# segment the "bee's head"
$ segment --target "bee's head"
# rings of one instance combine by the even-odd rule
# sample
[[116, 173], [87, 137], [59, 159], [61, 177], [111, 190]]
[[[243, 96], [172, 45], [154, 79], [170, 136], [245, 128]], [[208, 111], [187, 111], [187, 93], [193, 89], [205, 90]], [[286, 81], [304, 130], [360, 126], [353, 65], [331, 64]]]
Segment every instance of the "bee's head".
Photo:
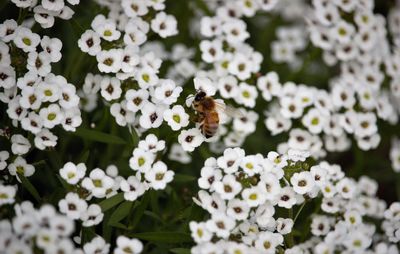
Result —
[[196, 95], [195, 97], [195, 101], [199, 101], [203, 100], [206, 95], [207, 94], [203, 91], [199, 91]]

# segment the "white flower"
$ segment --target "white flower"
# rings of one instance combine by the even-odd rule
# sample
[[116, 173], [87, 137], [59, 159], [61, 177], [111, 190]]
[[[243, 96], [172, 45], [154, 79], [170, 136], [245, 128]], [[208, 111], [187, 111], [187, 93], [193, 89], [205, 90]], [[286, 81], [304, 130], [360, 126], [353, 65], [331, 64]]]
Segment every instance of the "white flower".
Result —
[[31, 145], [28, 139], [23, 136], [19, 134], [16, 134], [11, 137], [11, 144], [12, 142], [11, 150], [13, 154], [18, 155], [23, 155], [27, 153], [31, 147]]
[[100, 45], [101, 41], [100, 37], [97, 33], [92, 30], [86, 30], [81, 36], [79, 40], [78, 41], [78, 45], [80, 49], [84, 52], [88, 53], [90, 55], [94, 56], [101, 52], [101, 47]]
[[262, 91], [262, 95], [265, 100], [267, 101], [271, 101], [273, 96], [280, 96], [280, 91], [282, 87], [279, 81], [279, 77], [276, 72], [270, 72], [263, 76], [259, 77], [257, 80], [257, 87]]
[[48, 147], [55, 147], [57, 144], [58, 137], [56, 136], [47, 129], [43, 129], [38, 133], [36, 134], [34, 139], [35, 147], [41, 150], [43, 150], [47, 148]]
[[152, 188], [157, 190], [160, 189], [165, 189], [167, 183], [171, 182], [173, 180], [174, 172], [170, 170], [168, 170], [166, 164], [161, 161], [156, 161], [153, 165], [151, 169], [145, 173], [145, 178], [149, 183]]
[[302, 122], [305, 127], [312, 133], [316, 134], [320, 133], [325, 125], [326, 119], [316, 108], [311, 108], [304, 116], [302, 119]]
[[35, 170], [34, 166], [27, 163], [25, 159], [19, 156], [13, 161], [13, 162], [8, 165], [8, 169], [10, 174], [16, 176], [19, 182], [19, 179], [18, 174], [22, 174], [23, 176], [28, 177], [34, 174]]
[[[0, 37], [5, 43], [9, 42], [15, 38], [17, 34], [18, 29], [18, 25], [16, 21], [12, 19], [7, 19], [1, 24], [0, 25]], [[23, 1], [24, 3], [22, 4], [28, 4], [28, 2], [30, 6], [30, 1]]]
[[233, 121], [233, 128], [234, 130], [242, 133], [247, 134], [253, 133], [256, 129], [256, 123], [259, 117], [257, 113], [253, 111], [246, 111], [245, 109], [241, 108], [239, 112], [235, 112], [237, 113], [234, 118]]
[[168, 158], [173, 161], [177, 161], [183, 164], [187, 164], [191, 162], [191, 156], [184, 150], [180, 144], [174, 143], [171, 147], [169, 153]]
[[169, 109], [165, 110], [163, 114], [164, 119], [168, 124], [171, 128], [171, 129], [175, 131], [179, 130], [184, 127], [186, 127], [189, 123], [189, 116], [181, 105], [176, 105]]
[[243, 81], [251, 77], [251, 73], [253, 68], [253, 64], [252, 60], [248, 58], [248, 57], [241, 53], [236, 53], [238, 54], [235, 54], [229, 65], [228, 69], [229, 73], [238, 77], [238, 79]]
[[16, 75], [14, 68], [8, 64], [8, 66], [6, 65], [0, 65], [0, 87], [7, 89], [14, 87], [16, 83], [15, 81]]
[[98, 198], [102, 198], [106, 196], [107, 192], [114, 184], [114, 180], [110, 177], [106, 175], [104, 171], [98, 168], [96, 168], [90, 172], [90, 175], [82, 180], [82, 187], [83, 187], [92, 193], [93, 195], [94, 196]]
[[306, 194], [306, 193], [311, 191], [315, 185], [315, 182], [313, 177], [311, 173], [307, 171], [303, 171], [305, 172], [295, 173], [294, 173], [290, 180], [291, 184], [293, 185], [293, 189], [296, 193], [301, 194]]
[[81, 214], [87, 210], [88, 205], [86, 201], [80, 198], [78, 194], [72, 192], [68, 192], [65, 198], [60, 200], [58, 204], [60, 212], [66, 214], [69, 218], [77, 220], [81, 217]]
[[125, 100], [124, 100], [120, 103], [113, 103], [110, 108], [110, 110], [111, 114], [115, 117], [117, 124], [121, 126], [125, 126], [129, 123], [133, 123], [135, 118], [135, 114], [134, 113], [127, 110], [126, 104], [127, 104]]
[[274, 174], [267, 172], [269, 173], [262, 173], [260, 177], [260, 181], [257, 186], [262, 190], [263, 190], [263, 196], [264, 194], [266, 199], [271, 201], [275, 200], [280, 193], [281, 189], [281, 188], [278, 177]]
[[136, 67], [139, 63], [140, 62], [140, 58], [138, 54], [138, 48], [135, 46], [128, 46], [124, 48], [124, 50], [122, 58], [122, 63], [121, 68], [122, 72], [129, 73], [135, 72], [134, 71]]
[[129, 176], [126, 180], [122, 179], [120, 184], [120, 188], [124, 193], [124, 199], [129, 201], [133, 201], [135, 200], [142, 195], [143, 195], [146, 190], [146, 185], [141, 182], [136, 176]]
[[58, 104], [51, 104], [46, 108], [42, 108], [39, 112], [39, 114], [43, 121], [43, 126], [47, 128], [52, 128], [62, 122], [64, 117], [62, 112]]
[[101, 210], [101, 208], [99, 205], [95, 204], [91, 204], [87, 209], [86, 211], [85, 211], [81, 214], [82, 226], [87, 227], [91, 227], [91, 226], [99, 224], [103, 219], [104, 215]]
[[14, 0], [10, 1], [13, 2], [17, 7], [22, 8], [26, 8], [31, 6], [33, 2], [33, 0]]
[[294, 224], [293, 220], [288, 218], [286, 219], [282, 218], [278, 218], [276, 221], [277, 225], [277, 232], [283, 235], [290, 233], [291, 233], [292, 229], [292, 228]]
[[160, 37], [164, 38], [172, 36], [177, 34], [178, 33], [177, 26], [177, 22], [174, 16], [170, 15], [168, 15], [164, 12], [159, 12], [151, 22], [151, 29], [156, 33], [160, 35]]
[[296, 198], [295, 193], [292, 188], [287, 186], [287, 187], [282, 188], [282, 190], [279, 195], [278, 204], [278, 206], [283, 207], [289, 209], [295, 205], [296, 203]]
[[204, 137], [198, 128], [191, 128], [193, 129], [185, 130], [181, 131], [181, 132], [178, 137], [178, 141], [182, 146], [183, 150], [190, 152], [193, 152], [195, 148], [200, 146], [203, 142], [204, 141]]
[[7, 166], [7, 162], [6, 161], [9, 157], [9, 153], [6, 151], [0, 151], [0, 170], [4, 170]]
[[205, 92], [207, 96], [214, 96], [216, 92], [216, 86], [209, 78], [201, 77], [196, 77], [193, 79], [194, 85], [194, 87], [196, 91], [201, 91]]
[[207, 63], [212, 63], [218, 61], [222, 59], [224, 53], [222, 47], [222, 41], [217, 39], [212, 41], [204, 40], [200, 42], [200, 49], [202, 53], [202, 60], [206, 62]]
[[227, 215], [230, 217], [235, 219], [236, 220], [245, 220], [248, 218], [250, 210], [250, 206], [246, 203], [248, 202], [238, 199], [233, 199], [229, 201], [227, 207]]
[[42, 0], [41, 5], [42, 3], [43, 8], [47, 9], [47, 10], [56, 12], [61, 10], [64, 6], [64, 0]]
[[40, 108], [42, 101], [43, 95], [39, 90], [32, 87], [26, 87], [22, 89], [21, 93], [21, 97], [19, 97], [19, 100], [20, 106], [26, 109], [33, 109], [35, 110]]
[[147, 89], [149, 87], [154, 86], [159, 83], [159, 79], [157, 75], [155, 70], [149, 66], [146, 66], [136, 71], [135, 75], [135, 79], [138, 81], [139, 87], [143, 89]]
[[60, 87], [48, 82], [43, 81], [39, 83], [38, 88], [43, 95], [42, 101], [45, 102], [55, 102], [59, 99], [60, 95]]
[[181, 87], [177, 87], [173, 81], [169, 79], [162, 79], [164, 80], [160, 80], [160, 84], [159, 86], [155, 88], [153, 97], [155, 103], [162, 103], [168, 105], [170, 105], [176, 102], [180, 94], [183, 90], [183, 88]]
[[73, 185], [77, 184], [85, 175], [86, 171], [86, 167], [85, 164], [81, 163], [80, 163], [76, 165], [75, 164], [71, 162], [67, 162], [60, 170], [59, 172], [62, 178], [70, 184]]
[[148, 102], [143, 106], [141, 110], [142, 114], [139, 119], [140, 125], [143, 128], [148, 129], [153, 128], [157, 128], [162, 124], [163, 120], [163, 114], [165, 110], [165, 107], [161, 105], [156, 105], [152, 103]]
[[377, 130], [376, 120], [377, 122], [376, 115], [373, 113], [358, 113], [357, 116], [356, 122], [354, 128], [354, 134], [359, 137], [364, 138], [362, 137], [370, 136], [376, 133], [378, 129]]
[[108, 50], [103, 50], [96, 54], [96, 58], [98, 63], [98, 68], [100, 72], [111, 73], [116, 73], [120, 70], [122, 66], [122, 62], [123, 50], [121, 49], [112, 49]]
[[229, 174], [234, 173], [238, 170], [240, 164], [245, 155], [245, 151], [243, 149], [239, 148], [226, 148], [224, 152], [223, 156], [219, 157], [217, 161], [218, 166], [224, 170], [224, 172]]
[[200, 172], [201, 176], [198, 180], [198, 184], [200, 188], [204, 189], [208, 189], [213, 190], [213, 184], [216, 182], [221, 181], [222, 177], [222, 175], [221, 170], [214, 168], [216, 167], [208, 166], [204, 166], [201, 170]]
[[266, 199], [266, 198], [262, 189], [257, 186], [253, 186], [255, 187], [246, 188], [242, 191], [241, 195], [244, 201], [246, 201], [249, 206], [252, 207], [256, 207], [264, 203]]
[[48, 36], [44, 36], [41, 41], [40, 44], [44, 51], [46, 51], [50, 56], [51, 62], [58, 62], [61, 58], [62, 55], [61, 54], [62, 42], [57, 38], [49, 38]]
[[120, 80], [114, 77], [103, 77], [100, 84], [101, 90], [101, 94], [105, 100], [109, 101], [113, 100], [118, 99], [120, 98], [122, 93], [121, 84]]
[[208, 230], [214, 233], [219, 237], [224, 238], [228, 238], [228, 237], [235, 226], [235, 221], [231, 218], [221, 213], [215, 213], [217, 214], [212, 214], [212, 218], [206, 222], [206, 226]]
[[114, 41], [119, 39], [121, 35], [121, 32], [116, 29], [116, 25], [113, 19], [107, 19], [93, 27], [95, 32], [100, 35], [100, 37], [107, 41]]
[[138, 46], [143, 44], [147, 39], [146, 33], [137, 26], [134, 21], [139, 21], [137, 20], [131, 19], [125, 26], [125, 34], [123, 38], [124, 41], [126, 45], [131, 46]]
[[155, 154], [149, 151], [147, 151], [141, 148], [135, 148], [129, 161], [129, 164], [132, 169], [143, 173], [147, 172], [151, 167], [152, 163], [153, 163], [155, 158]]
[[267, 230], [266, 232], [262, 232], [258, 235], [258, 239], [255, 242], [255, 246], [256, 248], [264, 253], [272, 254], [275, 253], [276, 247], [282, 244], [283, 242], [283, 238], [281, 234], [269, 232]]
[[206, 242], [210, 241], [213, 235], [212, 234], [207, 228], [205, 222], [200, 222], [200, 223], [193, 221], [192, 220], [189, 224], [190, 232], [191, 230], [191, 235], [195, 242], [198, 243]]
[[239, 91], [238, 87], [238, 83], [237, 79], [233, 76], [229, 75], [223, 77], [218, 80], [218, 88], [219, 92], [223, 98], [234, 98], [238, 95]]
[[349, 210], [345, 212], [344, 217], [345, 221], [349, 228], [350, 227], [355, 227], [360, 224], [362, 223], [362, 218], [360, 213], [354, 210]]
[[236, 180], [235, 176], [231, 175], [225, 175], [222, 180], [222, 181], [215, 182], [214, 185], [215, 192], [219, 194], [222, 199], [230, 200], [234, 198], [242, 189], [242, 188], [241, 184], [237, 181]]
[[239, 84], [239, 89], [238, 96], [234, 98], [236, 102], [243, 105], [247, 107], [253, 108], [255, 105], [258, 94], [257, 90], [255, 87], [243, 82]]
[[223, 23], [222, 28], [223, 33], [226, 35], [226, 39], [229, 44], [237, 44], [242, 42], [247, 39], [250, 35], [249, 34], [246, 30], [246, 24], [243, 20], [237, 19], [233, 19], [229, 22], [227, 22]]
[[64, 111], [64, 119], [62, 123], [63, 128], [68, 131], [75, 131], [77, 127], [81, 125], [82, 122], [81, 113], [78, 107], [74, 108]]
[[58, 102], [62, 108], [67, 109], [71, 109], [78, 106], [79, 104], [79, 96], [76, 94], [76, 90], [75, 86], [69, 83], [67, 83], [62, 86], [60, 90], [60, 97]]
[[356, 185], [354, 180], [349, 178], [343, 178], [337, 183], [335, 187], [336, 187], [337, 191], [342, 197], [346, 199], [350, 199], [355, 196], [357, 189], [356, 190]]
[[29, 52], [27, 62], [27, 66], [26, 66], [28, 70], [40, 76], [45, 76], [51, 72], [51, 60], [50, 56], [51, 55], [46, 52], [42, 51], [43, 52], [38, 53], [35, 51], [31, 51], [33, 52]]
[[87, 254], [105, 254], [109, 253], [110, 245], [111, 244], [106, 243], [104, 239], [102, 237], [98, 236], [96, 236], [89, 242], [85, 243], [85, 244], [83, 247], [84, 253]]
[[313, 235], [318, 236], [326, 235], [330, 230], [330, 218], [324, 215], [317, 215], [312, 218], [311, 229], [311, 231]]
[[0, 207], [6, 204], [13, 204], [15, 201], [15, 197], [17, 189], [15, 186], [8, 185], [4, 185], [0, 184]]
[[40, 41], [40, 37], [38, 34], [34, 33], [29, 29], [21, 26], [19, 26], [15, 31], [16, 34], [13, 40], [15, 44], [18, 48], [20, 48], [25, 52], [35, 52], [37, 46], [39, 45]]
[[158, 140], [157, 136], [153, 134], [148, 134], [144, 140], [139, 141], [138, 147], [141, 149], [143, 149], [145, 151], [149, 151], [155, 153], [156, 153], [165, 149], [165, 141], [161, 140]]
[[354, 230], [350, 232], [349, 232], [348, 236], [345, 240], [343, 244], [350, 250], [354, 252], [362, 252], [367, 249], [370, 244], [371, 244], [372, 240], [368, 235], [361, 231], [358, 231]]
[[122, 236], [118, 236], [117, 241], [117, 246], [115, 250], [114, 249], [114, 254], [138, 254], [142, 252], [143, 248], [143, 244], [137, 239], [133, 238], [131, 239], [121, 235]]
[[143, 16], [147, 14], [148, 12], [148, 3], [140, 0], [122, 0], [121, 4], [126, 15], [129, 17]]

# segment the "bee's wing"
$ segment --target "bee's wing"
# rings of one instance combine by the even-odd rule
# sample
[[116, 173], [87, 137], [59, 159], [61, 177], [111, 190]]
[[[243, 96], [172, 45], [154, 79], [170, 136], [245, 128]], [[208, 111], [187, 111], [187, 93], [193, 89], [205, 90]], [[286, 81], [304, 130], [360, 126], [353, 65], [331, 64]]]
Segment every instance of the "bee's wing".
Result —
[[222, 100], [218, 99], [214, 101], [216, 102], [215, 103], [217, 108], [217, 110], [219, 113], [223, 113], [230, 117], [234, 118], [235, 117], [243, 117], [244, 115], [242, 111], [232, 106], [228, 105], [225, 104]]
[[193, 94], [191, 94], [186, 98], [185, 103], [187, 107], [191, 107], [192, 104], [195, 98], [195, 95]]

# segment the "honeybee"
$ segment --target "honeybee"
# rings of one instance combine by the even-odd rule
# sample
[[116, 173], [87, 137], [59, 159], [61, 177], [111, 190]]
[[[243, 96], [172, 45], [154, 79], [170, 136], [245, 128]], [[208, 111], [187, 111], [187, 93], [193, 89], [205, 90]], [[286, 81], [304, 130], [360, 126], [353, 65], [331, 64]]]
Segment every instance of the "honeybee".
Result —
[[207, 96], [205, 92], [200, 90], [195, 94], [194, 99], [192, 103], [193, 107], [196, 111], [197, 115], [196, 122], [200, 123], [199, 127], [202, 133], [206, 138], [210, 138], [214, 136], [218, 129], [220, 121], [220, 117], [218, 111], [219, 109], [224, 110], [225, 106], [217, 101], [211, 96]]
[[193, 108], [196, 110], [197, 114], [196, 122], [200, 123], [200, 129], [202, 133], [206, 138], [210, 138], [214, 136], [218, 130], [219, 122], [219, 115], [217, 111], [217, 106], [215, 101], [213, 97], [209, 96], [208, 97], [204, 91], [199, 91], [195, 96], [193, 103]]

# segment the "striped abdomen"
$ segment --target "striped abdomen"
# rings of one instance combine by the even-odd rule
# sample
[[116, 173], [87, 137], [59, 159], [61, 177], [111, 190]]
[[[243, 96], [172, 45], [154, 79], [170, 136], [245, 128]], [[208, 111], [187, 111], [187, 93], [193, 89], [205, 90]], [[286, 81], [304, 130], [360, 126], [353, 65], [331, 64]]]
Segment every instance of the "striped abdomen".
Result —
[[202, 134], [207, 138], [209, 138], [215, 135], [218, 129], [219, 123], [219, 117], [217, 111], [212, 111], [206, 114], [204, 119], [203, 122], [200, 127]]

